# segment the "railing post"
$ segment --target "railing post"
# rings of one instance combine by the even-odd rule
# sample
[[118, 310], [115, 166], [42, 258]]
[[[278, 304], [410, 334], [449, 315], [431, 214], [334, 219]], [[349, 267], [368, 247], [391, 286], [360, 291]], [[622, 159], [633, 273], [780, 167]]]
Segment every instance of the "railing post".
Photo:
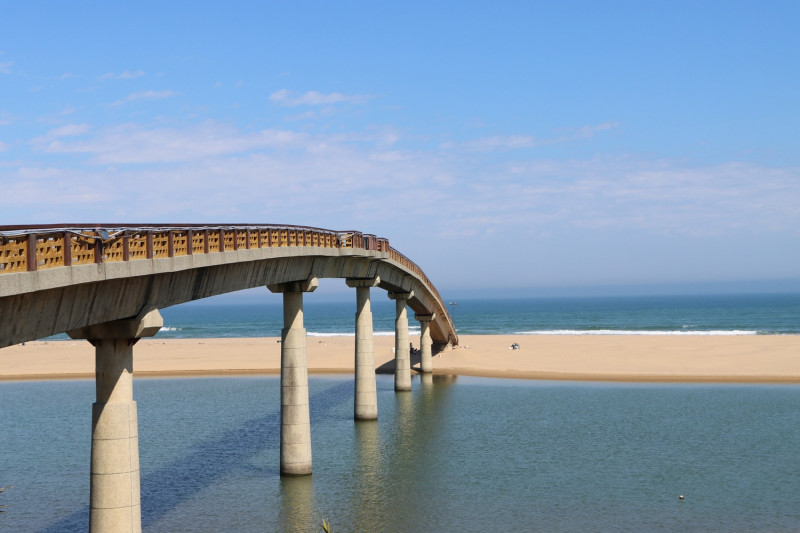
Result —
[[238, 241], [239, 231], [235, 229], [233, 231], [232, 229], [233, 237], [233, 249], [234, 251], [238, 250]]
[[103, 241], [98, 235], [94, 240], [95, 247], [94, 248], [94, 259], [96, 264], [100, 264], [103, 263]]
[[26, 263], [27, 271], [36, 271], [38, 267], [38, 263], [36, 255], [36, 250], [37, 238], [36, 234], [28, 234], [26, 244]]
[[153, 238], [152, 231], [146, 231], [146, 259], [153, 259]]
[[72, 266], [72, 260], [71, 237], [69, 232], [64, 232], [63, 256], [64, 258], [64, 266]]
[[171, 259], [174, 255], [174, 232], [171, 230], [167, 232], [168, 255]]
[[122, 238], [122, 249], [123, 261], [130, 261], [130, 235], [124, 234]]
[[205, 228], [204, 233], [204, 252], [205, 254], [209, 254], [210, 252], [209, 237], [209, 230]]
[[193, 255], [193, 230], [190, 229], [186, 231], [187, 245], [187, 255]]

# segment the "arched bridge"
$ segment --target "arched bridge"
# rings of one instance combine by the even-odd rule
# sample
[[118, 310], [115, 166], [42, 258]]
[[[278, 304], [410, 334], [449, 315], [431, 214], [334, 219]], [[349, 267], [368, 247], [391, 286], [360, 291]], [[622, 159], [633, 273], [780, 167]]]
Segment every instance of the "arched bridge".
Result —
[[384, 288], [396, 303], [395, 338], [395, 389], [399, 394], [411, 389], [407, 307], [411, 308], [420, 324], [420, 372], [432, 372], [432, 348], [458, 344], [454, 326], [439, 293], [417, 265], [389, 246], [388, 240], [354, 231], [340, 232], [308, 227], [236, 225], [214, 226], [72, 225], [68, 226], [0, 227], [0, 348], [62, 332], [90, 342], [96, 351], [96, 401], [92, 407], [92, 443], [90, 477], [90, 532], [141, 531], [137, 408], [133, 396], [133, 346], [140, 338], [155, 335], [163, 325], [158, 309], [223, 293], [261, 286], [283, 295], [284, 327], [281, 334], [281, 387], [280, 470], [282, 475], [311, 475], [311, 438], [305, 329], [303, 325], [303, 296], [317, 287], [318, 278], [344, 278], [356, 291], [354, 419], [363, 420], [377, 419], [377, 404], [370, 291], [374, 287]]
[[249, 288], [320, 278], [379, 279], [378, 286], [390, 292], [413, 293], [407, 304], [418, 315], [431, 315], [430, 332], [434, 345], [458, 344], [455, 329], [439, 293], [421, 269], [412, 261], [390, 246], [387, 239], [354, 231], [341, 232], [309, 227], [265, 225], [235, 225], [213, 226], [187, 225], [107, 225], [0, 227], [0, 348], [54, 334], [137, 315], [145, 307], [163, 308], [190, 301]]

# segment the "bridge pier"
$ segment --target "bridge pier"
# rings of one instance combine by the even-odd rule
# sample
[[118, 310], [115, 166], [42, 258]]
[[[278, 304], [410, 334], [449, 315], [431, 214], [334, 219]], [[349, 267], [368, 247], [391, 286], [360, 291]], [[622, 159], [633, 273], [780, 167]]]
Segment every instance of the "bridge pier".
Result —
[[283, 306], [284, 326], [282, 330], [281, 351], [281, 412], [280, 475], [299, 476], [312, 474], [312, 459], [306, 342], [306, 332], [303, 322], [303, 292], [313, 292], [318, 286], [317, 277], [310, 280], [268, 285], [270, 292], [283, 294]]
[[432, 350], [432, 342], [430, 332], [430, 323], [435, 317], [435, 313], [431, 314], [415, 314], [415, 319], [419, 321], [421, 330], [420, 341], [420, 354], [421, 358], [420, 365], [420, 369], [422, 373], [433, 373]]
[[407, 300], [413, 297], [413, 291], [407, 292], [388, 292], [389, 298], [395, 300], [396, 308], [395, 333], [395, 380], [394, 378], [395, 391], [411, 391], [411, 377], [410, 346], [408, 329], [407, 306]]
[[142, 310], [139, 316], [91, 326], [68, 332], [69, 336], [75, 339], [85, 339], [95, 346], [96, 362], [96, 401], [92, 407], [92, 433], [90, 479], [90, 533], [116, 532], [141, 532], [140, 486], [137, 407], [133, 397], [133, 345], [141, 338], [155, 335], [163, 325], [163, 320], [156, 309]]
[[376, 277], [372, 279], [361, 279], [349, 278], [345, 280], [349, 287], [355, 287], [357, 304], [355, 332], [355, 375], [354, 420], [374, 420], [378, 418], [373, 334], [373, 324], [370, 297], [370, 288], [379, 285], [380, 278]]

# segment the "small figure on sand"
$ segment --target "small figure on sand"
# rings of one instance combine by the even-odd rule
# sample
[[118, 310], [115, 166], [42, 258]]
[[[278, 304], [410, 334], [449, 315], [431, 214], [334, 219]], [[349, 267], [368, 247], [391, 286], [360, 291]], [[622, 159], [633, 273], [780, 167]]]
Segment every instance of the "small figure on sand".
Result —
[[509, 349], [516, 350], [520, 349], [520, 345], [517, 343], [513, 343], [509, 348]]

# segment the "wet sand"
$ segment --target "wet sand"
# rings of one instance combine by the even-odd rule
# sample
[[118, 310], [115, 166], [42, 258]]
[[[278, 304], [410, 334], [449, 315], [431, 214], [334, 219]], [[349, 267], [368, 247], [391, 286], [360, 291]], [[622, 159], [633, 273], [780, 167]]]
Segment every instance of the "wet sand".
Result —
[[[749, 336], [589, 335], [461, 335], [459, 348], [444, 351], [434, 357], [434, 373], [508, 378], [607, 381], [800, 383], [800, 335]], [[142, 339], [134, 348], [134, 372], [137, 377], [278, 374], [280, 367], [280, 344], [276, 338], [209, 339], [154, 339]], [[39, 341], [0, 349], [0, 380], [94, 378], [94, 349], [87, 341]], [[309, 373], [354, 373], [354, 337], [307, 337]], [[376, 366], [379, 372], [390, 372], [393, 361], [394, 337], [378, 336], [374, 339]], [[521, 346], [517, 351], [509, 348], [514, 342]], [[412, 356], [412, 364], [418, 367], [418, 357]]]

